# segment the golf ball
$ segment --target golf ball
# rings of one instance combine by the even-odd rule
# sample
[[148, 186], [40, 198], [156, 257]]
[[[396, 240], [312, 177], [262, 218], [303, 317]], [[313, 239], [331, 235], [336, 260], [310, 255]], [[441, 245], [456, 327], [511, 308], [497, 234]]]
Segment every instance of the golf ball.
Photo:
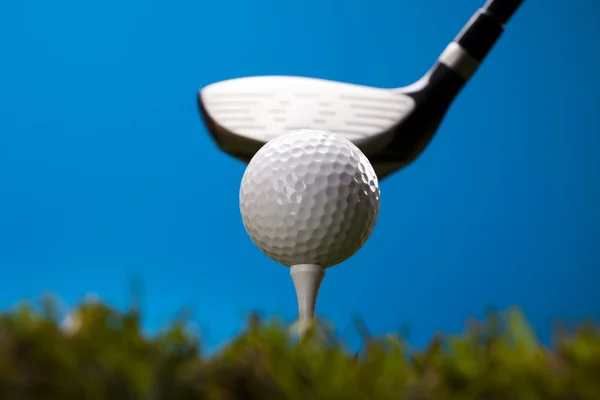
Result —
[[264, 145], [251, 160], [243, 176], [239, 196], [242, 219], [247, 232], [255, 244], [268, 256], [283, 265], [314, 264], [327, 268], [346, 260], [362, 247], [370, 235], [376, 223], [380, 204], [379, 182], [373, 168], [366, 156], [349, 140], [323, 131], [302, 129], [278, 136]]

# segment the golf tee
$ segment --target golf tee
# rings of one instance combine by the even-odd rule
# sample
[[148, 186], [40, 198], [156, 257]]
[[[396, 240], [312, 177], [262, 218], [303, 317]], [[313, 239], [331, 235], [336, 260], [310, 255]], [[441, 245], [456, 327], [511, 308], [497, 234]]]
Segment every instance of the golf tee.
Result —
[[290, 272], [296, 291], [298, 304], [299, 318], [298, 322], [299, 326], [306, 328], [314, 318], [317, 298], [321, 283], [325, 275], [325, 268], [314, 264], [299, 264], [291, 267]]

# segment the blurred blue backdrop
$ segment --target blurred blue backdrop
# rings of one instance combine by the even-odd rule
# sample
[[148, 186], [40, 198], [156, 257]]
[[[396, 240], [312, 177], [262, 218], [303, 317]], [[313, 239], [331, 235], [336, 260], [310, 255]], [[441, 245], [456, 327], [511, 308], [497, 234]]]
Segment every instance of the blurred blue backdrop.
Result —
[[[245, 314], [253, 309], [292, 320], [296, 314], [296, 300], [289, 272], [263, 255], [246, 236], [238, 211], [238, 188], [245, 166], [218, 151], [201, 124], [196, 107], [196, 89], [215, 81], [248, 75], [293, 74], [385, 87], [408, 85], [426, 71], [483, 0], [384, 0], [377, 2], [342, 0], [290, 2], [275, 0], [52, 1], [23, 0], [4, 4], [0, 13], [0, 187], [0, 307], [6, 309], [23, 299], [34, 299], [45, 291], [55, 292], [71, 305], [91, 291], [120, 308], [128, 302], [130, 278], [139, 277], [144, 285], [145, 328], [153, 332], [173, 319], [181, 307], [191, 307], [210, 347], [224, 342], [242, 328]], [[600, 3], [581, 0], [549, 4], [540, 0], [526, 0], [496, 47], [452, 107], [434, 141], [417, 162], [382, 183], [382, 210], [372, 238], [354, 258], [329, 271], [319, 297], [318, 314], [335, 322], [343, 334], [353, 341], [352, 317], [359, 314], [375, 334], [410, 326], [412, 343], [423, 345], [436, 330], [458, 332], [468, 316], [482, 316], [486, 307], [521, 306], [545, 340], [555, 318], [574, 320], [600, 315], [599, 273], [600, 261], [600, 74], [600, 55], [593, 51], [600, 36]]]

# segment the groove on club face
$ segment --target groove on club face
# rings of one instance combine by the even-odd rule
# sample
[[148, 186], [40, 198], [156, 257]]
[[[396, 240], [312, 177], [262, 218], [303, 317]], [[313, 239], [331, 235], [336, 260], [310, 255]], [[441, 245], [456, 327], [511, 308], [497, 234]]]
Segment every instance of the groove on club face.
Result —
[[263, 144], [280, 134], [297, 129], [319, 129], [343, 136], [355, 143], [371, 161], [380, 180], [415, 160], [429, 144], [453, 101], [476, 71], [503, 32], [504, 26], [521, 4], [523, 0], [489, 0], [471, 18], [441, 54], [431, 69], [417, 82], [400, 89], [382, 89], [339, 82], [292, 76], [263, 76], [232, 79], [207, 86], [198, 93], [198, 103], [201, 116], [212, 138], [223, 151], [246, 163]]

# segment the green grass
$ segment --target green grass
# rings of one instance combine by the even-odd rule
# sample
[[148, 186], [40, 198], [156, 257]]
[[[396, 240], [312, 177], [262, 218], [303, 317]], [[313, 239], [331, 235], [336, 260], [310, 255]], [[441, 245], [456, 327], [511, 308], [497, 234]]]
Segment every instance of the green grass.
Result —
[[557, 331], [552, 347], [542, 346], [518, 309], [489, 315], [485, 321], [470, 321], [463, 335], [435, 336], [425, 350], [412, 349], [400, 336], [365, 337], [363, 349], [356, 356], [323, 324], [318, 325], [299, 343], [292, 338], [286, 326], [274, 321], [261, 321], [256, 315], [250, 318], [245, 330], [216, 355], [205, 356], [200, 342], [183, 321], [176, 323], [165, 332], [149, 337], [141, 332], [139, 309], [119, 311], [99, 302], [85, 302], [76, 311], [75, 328], [68, 330], [60, 324], [60, 316], [54, 302], [45, 299], [38, 307], [23, 306], [0, 316], [0, 400], [55, 399], [154, 399], [202, 399], [245, 400], [296, 399], [300, 400], [337, 399], [343, 400], [424, 399], [488, 400], [539, 399], [600, 400], [600, 330], [591, 323]]

